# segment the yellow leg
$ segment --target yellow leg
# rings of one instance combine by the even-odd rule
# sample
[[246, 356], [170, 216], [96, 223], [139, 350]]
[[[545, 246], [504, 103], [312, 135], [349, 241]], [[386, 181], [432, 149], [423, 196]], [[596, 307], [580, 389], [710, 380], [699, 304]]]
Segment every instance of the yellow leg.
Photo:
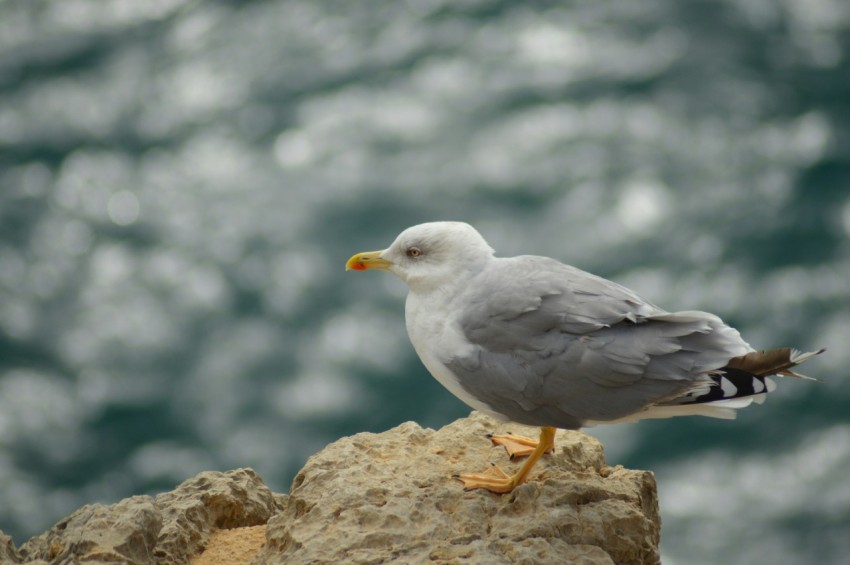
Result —
[[483, 488], [495, 493], [506, 493], [511, 491], [518, 485], [525, 481], [530, 471], [546, 451], [554, 446], [555, 427], [541, 427], [539, 442], [527, 460], [516, 474], [510, 477], [499, 468], [495, 466], [481, 473], [456, 475], [455, 478], [463, 482], [466, 490], [470, 490], [478, 488]]

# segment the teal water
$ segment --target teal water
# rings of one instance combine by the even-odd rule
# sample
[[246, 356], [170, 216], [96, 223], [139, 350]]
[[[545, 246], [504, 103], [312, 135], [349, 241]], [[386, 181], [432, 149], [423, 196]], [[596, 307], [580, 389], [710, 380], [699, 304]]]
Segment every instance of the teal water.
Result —
[[343, 273], [343, 263], [353, 252], [382, 248], [404, 227], [431, 219], [459, 219], [475, 224], [501, 254], [546, 254], [621, 282], [667, 309], [706, 309], [734, 324], [755, 347], [831, 348], [805, 369], [823, 382], [785, 381], [765, 405], [745, 410], [734, 423], [695, 418], [590, 429], [605, 442], [609, 463], [653, 469], [660, 483], [664, 563], [842, 563], [850, 549], [850, 392], [846, 371], [850, 358], [850, 12], [843, 0], [757, 2], [648, 0], [556, 3], [483, 0], [133, 2], [8, 0], [0, 3], [0, 528], [21, 543], [82, 504], [165, 490], [201, 470], [251, 466], [282, 492], [308, 456], [341, 435], [386, 429], [409, 419], [435, 428], [469, 412], [422, 369], [404, 334], [402, 283], [386, 275]]

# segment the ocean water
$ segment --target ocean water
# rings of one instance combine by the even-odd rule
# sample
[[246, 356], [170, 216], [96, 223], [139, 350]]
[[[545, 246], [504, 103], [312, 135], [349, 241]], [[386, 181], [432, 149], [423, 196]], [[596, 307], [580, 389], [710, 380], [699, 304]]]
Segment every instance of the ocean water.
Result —
[[735, 422], [695, 418], [591, 428], [605, 443], [609, 463], [651, 469], [658, 475], [664, 563], [844, 563], [850, 546], [850, 174], [850, 5], [842, 0], [512, 2], [493, 0], [324, 1], [8, 0], [0, 3], [0, 528], [21, 543], [83, 504], [166, 490], [200, 470], [251, 466], [282, 492], [309, 455], [344, 434], [384, 430], [409, 419], [435, 428], [469, 412], [422, 368], [404, 334], [402, 282], [381, 273], [344, 273], [343, 263], [354, 252], [385, 247], [407, 225], [441, 218], [475, 224], [500, 254], [545, 254], [624, 283], [666, 309], [708, 309], [730, 322], [756, 347], [830, 348], [804, 369], [821, 382], [784, 380], [765, 405], [746, 409]]

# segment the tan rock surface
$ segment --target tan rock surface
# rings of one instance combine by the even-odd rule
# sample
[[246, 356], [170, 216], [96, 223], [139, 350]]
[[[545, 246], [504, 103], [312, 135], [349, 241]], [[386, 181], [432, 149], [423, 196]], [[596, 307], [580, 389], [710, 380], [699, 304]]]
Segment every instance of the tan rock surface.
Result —
[[206, 547], [202, 553], [190, 560], [190, 565], [248, 565], [260, 550], [266, 539], [266, 525], [218, 530], [213, 532]]
[[485, 434], [495, 431], [508, 431], [536, 437], [537, 429], [501, 424], [475, 413], [435, 432], [410, 422], [381, 434], [364, 433], [341, 439], [310, 458], [296, 478], [284, 511], [270, 520], [267, 532], [268, 543], [256, 560], [257, 565], [287, 563], [422, 563], [435, 561], [453, 563], [657, 563], [660, 526], [654, 477], [648, 472], [606, 467], [600, 442], [580, 432], [558, 432], [555, 454], [544, 457], [532, 473], [531, 480], [508, 495], [496, 495], [480, 490], [464, 492], [460, 483], [450, 478], [453, 473], [482, 470], [492, 462], [500, 464], [510, 474], [521, 464], [509, 462], [502, 448], [492, 447]]

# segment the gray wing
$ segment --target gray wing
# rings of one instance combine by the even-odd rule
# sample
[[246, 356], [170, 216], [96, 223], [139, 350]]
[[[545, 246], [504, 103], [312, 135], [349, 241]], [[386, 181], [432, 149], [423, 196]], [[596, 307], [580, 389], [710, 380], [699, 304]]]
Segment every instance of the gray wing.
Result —
[[617, 419], [685, 393], [705, 383], [705, 372], [724, 366], [730, 358], [752, 350], [735, 331], [714, 315], [703, 312], [669, 313], [644, 300], [626, 288], [576, 268], [542, 257], [527, 256], [498, 260], [476, 278], [459, 298], [460, 314], [457, 321], [463, 334], [474, 345], [471, 354], [444, 360], [467, 391], [513, 421], [533, 425], [552, 425], [564, 428], [578, 428], [587, 420], [602, 421]]

